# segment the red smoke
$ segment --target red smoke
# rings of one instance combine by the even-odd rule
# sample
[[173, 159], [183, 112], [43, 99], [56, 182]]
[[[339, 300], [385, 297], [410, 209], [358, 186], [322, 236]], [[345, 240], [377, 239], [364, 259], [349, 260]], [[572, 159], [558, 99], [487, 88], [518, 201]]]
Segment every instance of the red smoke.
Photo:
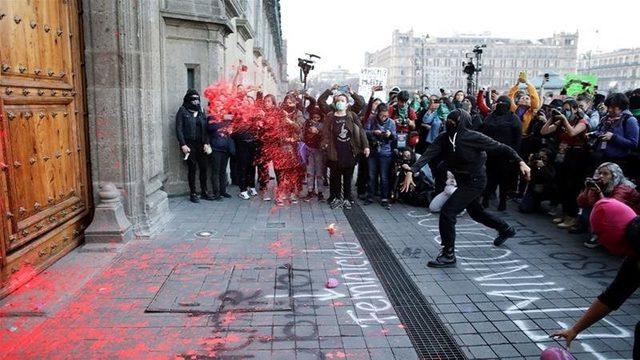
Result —
[[267, 107], [264, 100], [259, 98], [255, 100], [242, 91], [231, 91], [235, 88], [224, 81], [210, 86], [205, 89], [204, 96], [209, 100], [208, 111], [211, 123], [229, 121], [229, 125], [225, 127], [223, 131], [228, 134], [240, 132], [249, 132], [262, 144], [255, 160], [255, 165], [267, 165], [272, 162], [278, 178], [276, 190], [276, 197], [283, 197], [299, 193], [305, 174], [305, 169], [301, 161], [299, 151], [299, 145], [301, 141], [301, 128], [285, 111], [277, 107]]

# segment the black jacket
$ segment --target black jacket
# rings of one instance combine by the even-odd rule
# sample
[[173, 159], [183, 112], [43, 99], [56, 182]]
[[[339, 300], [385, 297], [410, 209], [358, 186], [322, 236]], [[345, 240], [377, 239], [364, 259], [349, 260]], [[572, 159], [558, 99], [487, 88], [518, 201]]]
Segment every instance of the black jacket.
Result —
[[482, 127], [482, 132], [486, 135], [497, 141], [509, 146], [513, 149], [519, 152], [522, 138], [521, 122], [515, 114], [510, 111], [503, 115], [492, 113], [486, 118]]
[[[176, 132], [178, 141], [180, 146], [186, 145], [188, 143], [193, 142], [205, 144], [209, 141], [207, 129], [207, 122], [203, 111], [199, 111], [197, 117], [194, 117], [192, 112], [188, 110], [183, 106], [181, 106], [176, 115]], [[200, 123], [199, 132], [198, 129], [197, 123]]]
[[469, 129], [471, 125], [471, 117], [466, 111], [460, 110], [461, 114], [457, 131], [455, 135], [455, 139], [445, 132], [439, 135], [412, 167], [413, 173], [418, 173], [423, 166], [435, 159], [439, 159], [445, 162], [447, 169], [453, 173], [457, 181], [462, 182], [472, 177], [486, 177], [485, 163], [487, 156], [487, 152], [501, 154], [506, 157], [511, 158], [519, 162], [522, 160], [515, 150], [508, 146], [496, 141], [481, 133]]

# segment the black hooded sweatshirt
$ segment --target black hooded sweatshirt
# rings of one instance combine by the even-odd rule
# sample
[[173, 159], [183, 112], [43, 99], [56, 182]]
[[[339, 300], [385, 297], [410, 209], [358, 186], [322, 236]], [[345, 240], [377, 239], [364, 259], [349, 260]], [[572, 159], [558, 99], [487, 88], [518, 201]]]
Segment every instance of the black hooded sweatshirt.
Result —
[[515, 150], [508, 146], [496, 141], [481, 133], [469, 129], [471, 126], [471, 118], [468, 112], [461, 110], [453, 110], [460, 112], [457, 128], [453, 134], [446, 132], [439, 135], [431, 145], [412, 167], [413, 173], [418, 173], [423, 166], [435, 159], [444, 161], [448, 170], [452, 172], [458, 182], [464, 182], [474, 177], [486, 177], [485, 164], [488, 152], [502, 155], [520, 162], [522, 160]]
[[[176, 115], [176, 133], [179, 144], [181, 146], [191, 143], [200, 144], [208, 143], [207, 120], [201, 107], [191, 104], [191, 97], [198, 94], [197, 90], [189, 89], [183, 99], [183, 103]], [[197, 112], [197, 116], [193, 116], [195, 112]]]

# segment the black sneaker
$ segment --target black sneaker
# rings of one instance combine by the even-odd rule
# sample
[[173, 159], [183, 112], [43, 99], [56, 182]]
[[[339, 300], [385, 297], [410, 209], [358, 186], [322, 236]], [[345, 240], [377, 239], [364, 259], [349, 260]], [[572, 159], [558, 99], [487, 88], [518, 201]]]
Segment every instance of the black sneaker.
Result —
[[496, 246], [500, 246], [508, 239], [514, 236], [515, 236], [516, 232], [514, 228], [513, 227], [509, 227], [508, 229], [503, 232], [498, 234], [494, 241], [494, 245]]
[[216, 196], [213, 196], [205, 193], [205, 194], [201, 196], [201, 199], [209, 201], [213, 201], [217, 200]]
[[382, 200], [381, 202], [381, 206], [386, 209], [389, 210], [391, 209], [390, 205], [388, 200]]
[[588, 248], [593, 249], [597, 248], [599, 245], [598, 241], [598, 237], [596, 235], [592, 235], [588, 240], [583, 243], [584, 246]]
[[200, 201], [197, 194], [196, 193], [192, 193], [191, 195], [190, 193], [190, 201], [193, 203], [199, 203]]
[[372, 199], [368, 198], [366, 198], [363, 202], [364, 205], [369, 205], [373, 203]]
[[343, 204], [343, 208], [347, 210], [351, 210], [352, 208], [352, 201], [348, 200], [344, 200]]
[[441, 252], [439, 256], [435, 259], [434, 260], [430, 260], [427, 264], [428, 267], [437, 268], [447, 268], [456, 267], [456, 260], [455, 255], [451, 252], [447, 254], [443, 252]]
[[325, 200], [324, 195], [322, 193], [318, 193], [317, 196], [318, 201], [320, 202], [324, 202]]
[[233, 197], [229, 194], [225, 192], [219, 195], [225, 198], [229, 198]]

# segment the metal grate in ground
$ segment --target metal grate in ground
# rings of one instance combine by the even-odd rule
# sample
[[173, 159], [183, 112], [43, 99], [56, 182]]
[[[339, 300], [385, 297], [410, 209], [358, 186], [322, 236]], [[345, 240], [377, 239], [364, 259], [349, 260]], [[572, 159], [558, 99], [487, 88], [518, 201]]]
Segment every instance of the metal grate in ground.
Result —
[[354, 204], [353, 208], [344, 212], [352, 228], [363, 248], [386, 293], [405, 329], [420, 359], [466, 359], [466, 357], [447, 329], [431, 308], [420, 290], [404, 269], [390, 248], [375, 228], [368, 217], [358, 205]]

